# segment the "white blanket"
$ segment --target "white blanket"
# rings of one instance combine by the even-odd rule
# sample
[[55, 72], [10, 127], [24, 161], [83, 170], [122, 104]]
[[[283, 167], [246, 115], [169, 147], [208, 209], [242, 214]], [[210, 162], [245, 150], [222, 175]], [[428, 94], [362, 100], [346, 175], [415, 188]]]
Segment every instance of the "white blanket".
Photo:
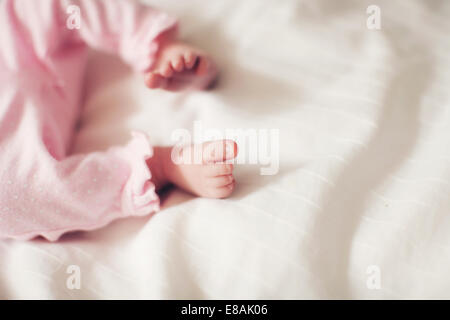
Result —
[[[146, 130], [155, 144], [171, 144], [171, 132], [178, 128], [193, 129], [194, 121], [200, 121], [205, 129], [278, 129], [280, 169], [276, 175], [260, 176], [260, 165], [238, 165], [236, 169], [237, 189], [228, 200], [200, 199], [174, 189], [164, 196], [162, 211], [150, 217], [123, 219], [97, 231], [67, 235], [59, 243], [0, 241], [0, 298], [15, 298], [157, 298], [216, 299], [239, 298], [359, 298], [363, 299], [396, 298], [450, 298], [450, 16], [450, 1], [404, 1], [264, 0], [151, 1], [181, 18], [181, 36], [211, 52], [222, 69], [219, 86], [211, 92], [170, 93], [145, 89], [141, 76], [134, 75], [114, 58], [94, 56], [89, 71], [86, 109], [76, 147], [77, 152], [87, 152], [126, 142], [130, 128]], [[380, 7], [381, 30], [369, 30], [366, 21], [376, 18], [368, 7], [374, 2]], [[81, 274], [81, 289], [67, 286], [67, 280], [77, 274]]]

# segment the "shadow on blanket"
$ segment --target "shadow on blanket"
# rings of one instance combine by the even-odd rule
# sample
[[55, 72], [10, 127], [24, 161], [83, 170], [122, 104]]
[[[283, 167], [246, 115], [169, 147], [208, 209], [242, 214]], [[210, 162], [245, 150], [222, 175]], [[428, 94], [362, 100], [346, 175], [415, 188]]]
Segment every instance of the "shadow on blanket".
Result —
[[[384, 102], [379, 105], [381, 110], [377, 128], [366, 146], [350, 160], [347, 166], [336, 180], [334, 189], [330, 191], [324, 207], [317, 213], [318, 217], [312, 232], [309, 236], [310, 242], [303, 245], [319, 249], [317, 254], [308, 262], [310, 270], [322, 275], [323, 291], [327, 292], [329, 298], [339, 298], [352, 299], [352, 289], [348, 286], [352, 261], [352, 253], [353, 239], [358, 231], [359, 226], [364, 214], [366, 204], [371, 196], [371, 192], [375, 189], [388, 177], [393, 174], [412, 153], [419, 137], [419, 118], [421, 95], [426, 89], [432, 75], [432, 67], [427, 59], [410, 63], [403, 63], [402, 55], [395, 52], [395, 60], [390, 64], [396, 67], [387, 83]], [[399, 49], [393, 39], [389, 39], [391, 48]], [[423, 56], [428, 56], [418, 48], [416, 52], [421, 52]]]

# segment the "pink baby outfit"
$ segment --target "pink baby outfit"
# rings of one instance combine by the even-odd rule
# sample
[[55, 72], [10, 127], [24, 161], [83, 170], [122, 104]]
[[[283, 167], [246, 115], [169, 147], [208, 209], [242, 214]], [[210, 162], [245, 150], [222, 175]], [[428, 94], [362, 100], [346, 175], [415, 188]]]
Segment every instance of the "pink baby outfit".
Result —
[[[111, 148], [107, 151], [80, 155], [68, 155], [80, 109], [80, 99], [88, 46], [105, 51], [115, 53], [136, 69], [143, 71], [151, 67], [161, 37], [176, 30], [176, 21], [167, 15], [149, 7], [139, 5], [128, 0], [2, 0], [0, 4], [0, 238], [30, 239], [37, 236], [42, 236], [52, 241], [56, 240], [65, 232], [100, 228], [117, 218], [148, 214], [159, 209], [159, 199], [150, 180], [151, 175], [145, 160], [152, 155], [152, 148], [145, 134], [136, 132], [127, 146]], [[78, 9], [81, 16], [79, 29], [68, 27], [77, 20], [68, 21]]]

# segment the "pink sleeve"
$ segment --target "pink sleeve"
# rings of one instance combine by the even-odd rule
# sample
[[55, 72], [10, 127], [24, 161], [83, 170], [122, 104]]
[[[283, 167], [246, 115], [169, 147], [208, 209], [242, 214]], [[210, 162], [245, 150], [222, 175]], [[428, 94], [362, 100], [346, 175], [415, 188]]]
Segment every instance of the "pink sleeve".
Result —
[[[75, 75], [78, 71], [78, 63], [73, 63], [73, 52], [58, 49], [73, 37], [81, 39], [91, 46], [118, 54], [132, 65], [141, 70], [149, 65], [157, 49], [157, 38], [166, 32], [175, 28], [175, 20], [151, 8], [136, 6], [129, 1], [113, 0], [92, 0], [66, 1], [80, 7], [82, 18], [80, 30], [69, 30], [64, 27], [66, 16], [63, 1], [51, 0], [0, 0], [0, 238], [29, 239], [39, 236], [54, 241], [66, 232], [99, 228], [118, 218], [146, 215], [159, 209], [159, 199], [150, 180], [151, 174], [145, 160], [152, 156], [152, 148], [146, 134], [135, 132], [130, 142], [125, 146], [115, 147], [103, 152], [67, 156], [66, 152], [78, 110]], [[74, 68], [55, 63], [52, 71], [47, 67], [53, 59], [63, 60], [66, 56]], [[69, 75], [70, 80], [62, 90], [58, 83], [59, 77], [54, 75]]]
[[90, 46], [97, 49], [119, 54], [125, 62], [133, 66], [135, 70], [144, 71], [150, 67], [153, 61], [154, 56], [157, 52], [159, 43], [158, 39], [163, 36], [174, 36], [177, 30], [177, 22], [175, 18], [171, 17], [165, 13], [148, 6], [140, 5], [133, 0], [63, 0], [61, 4], [63, 9], [66, 13], [67, 20], [70, 16], [70, 11], [69, 6], [76, 6], [81, 16], [79, 29], [72, 29], [77, 31], [79, 36]]
[[151, 175], [145, 160], [152, 155], [152, 149], [144, 133], [135, 132], [132, 140], [125, 146], [112, 148], [106, 151], [79, 155], [73, 155], [58, 161], [52, 158], [36, 138], [29, 137], [30, 130], [19, 130], [14, 133], [15, 137], [0, 158], [2, 188], [0, 198], [0, 238], [11, 238], [25, 240], [40, 236], [54, 242], [63, 234], [73, 231], [86, 231], [100, 228], [119, 218], [146, 215], [159, 210], [159, 198], [150, 180]]

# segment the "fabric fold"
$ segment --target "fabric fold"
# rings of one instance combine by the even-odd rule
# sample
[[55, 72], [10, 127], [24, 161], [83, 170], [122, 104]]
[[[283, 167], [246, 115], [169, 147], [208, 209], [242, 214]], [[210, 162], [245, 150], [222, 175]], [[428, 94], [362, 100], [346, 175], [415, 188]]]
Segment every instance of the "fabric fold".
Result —
[[122, 210], [125, 215], [136, 216], [142, 216], [159, 210], [159, 198], [156, 192], [154, 184], [150, 181], [151, 177], [151, 172], [147, 165], [146, 160], [153, 156], [153, 149], [146, 134], [140, 131], [133, 131], [131, 140], [124, 149], [126, 157], [131, 169], [130, 175], [128, 180], [125, 184], [122, 194]]

